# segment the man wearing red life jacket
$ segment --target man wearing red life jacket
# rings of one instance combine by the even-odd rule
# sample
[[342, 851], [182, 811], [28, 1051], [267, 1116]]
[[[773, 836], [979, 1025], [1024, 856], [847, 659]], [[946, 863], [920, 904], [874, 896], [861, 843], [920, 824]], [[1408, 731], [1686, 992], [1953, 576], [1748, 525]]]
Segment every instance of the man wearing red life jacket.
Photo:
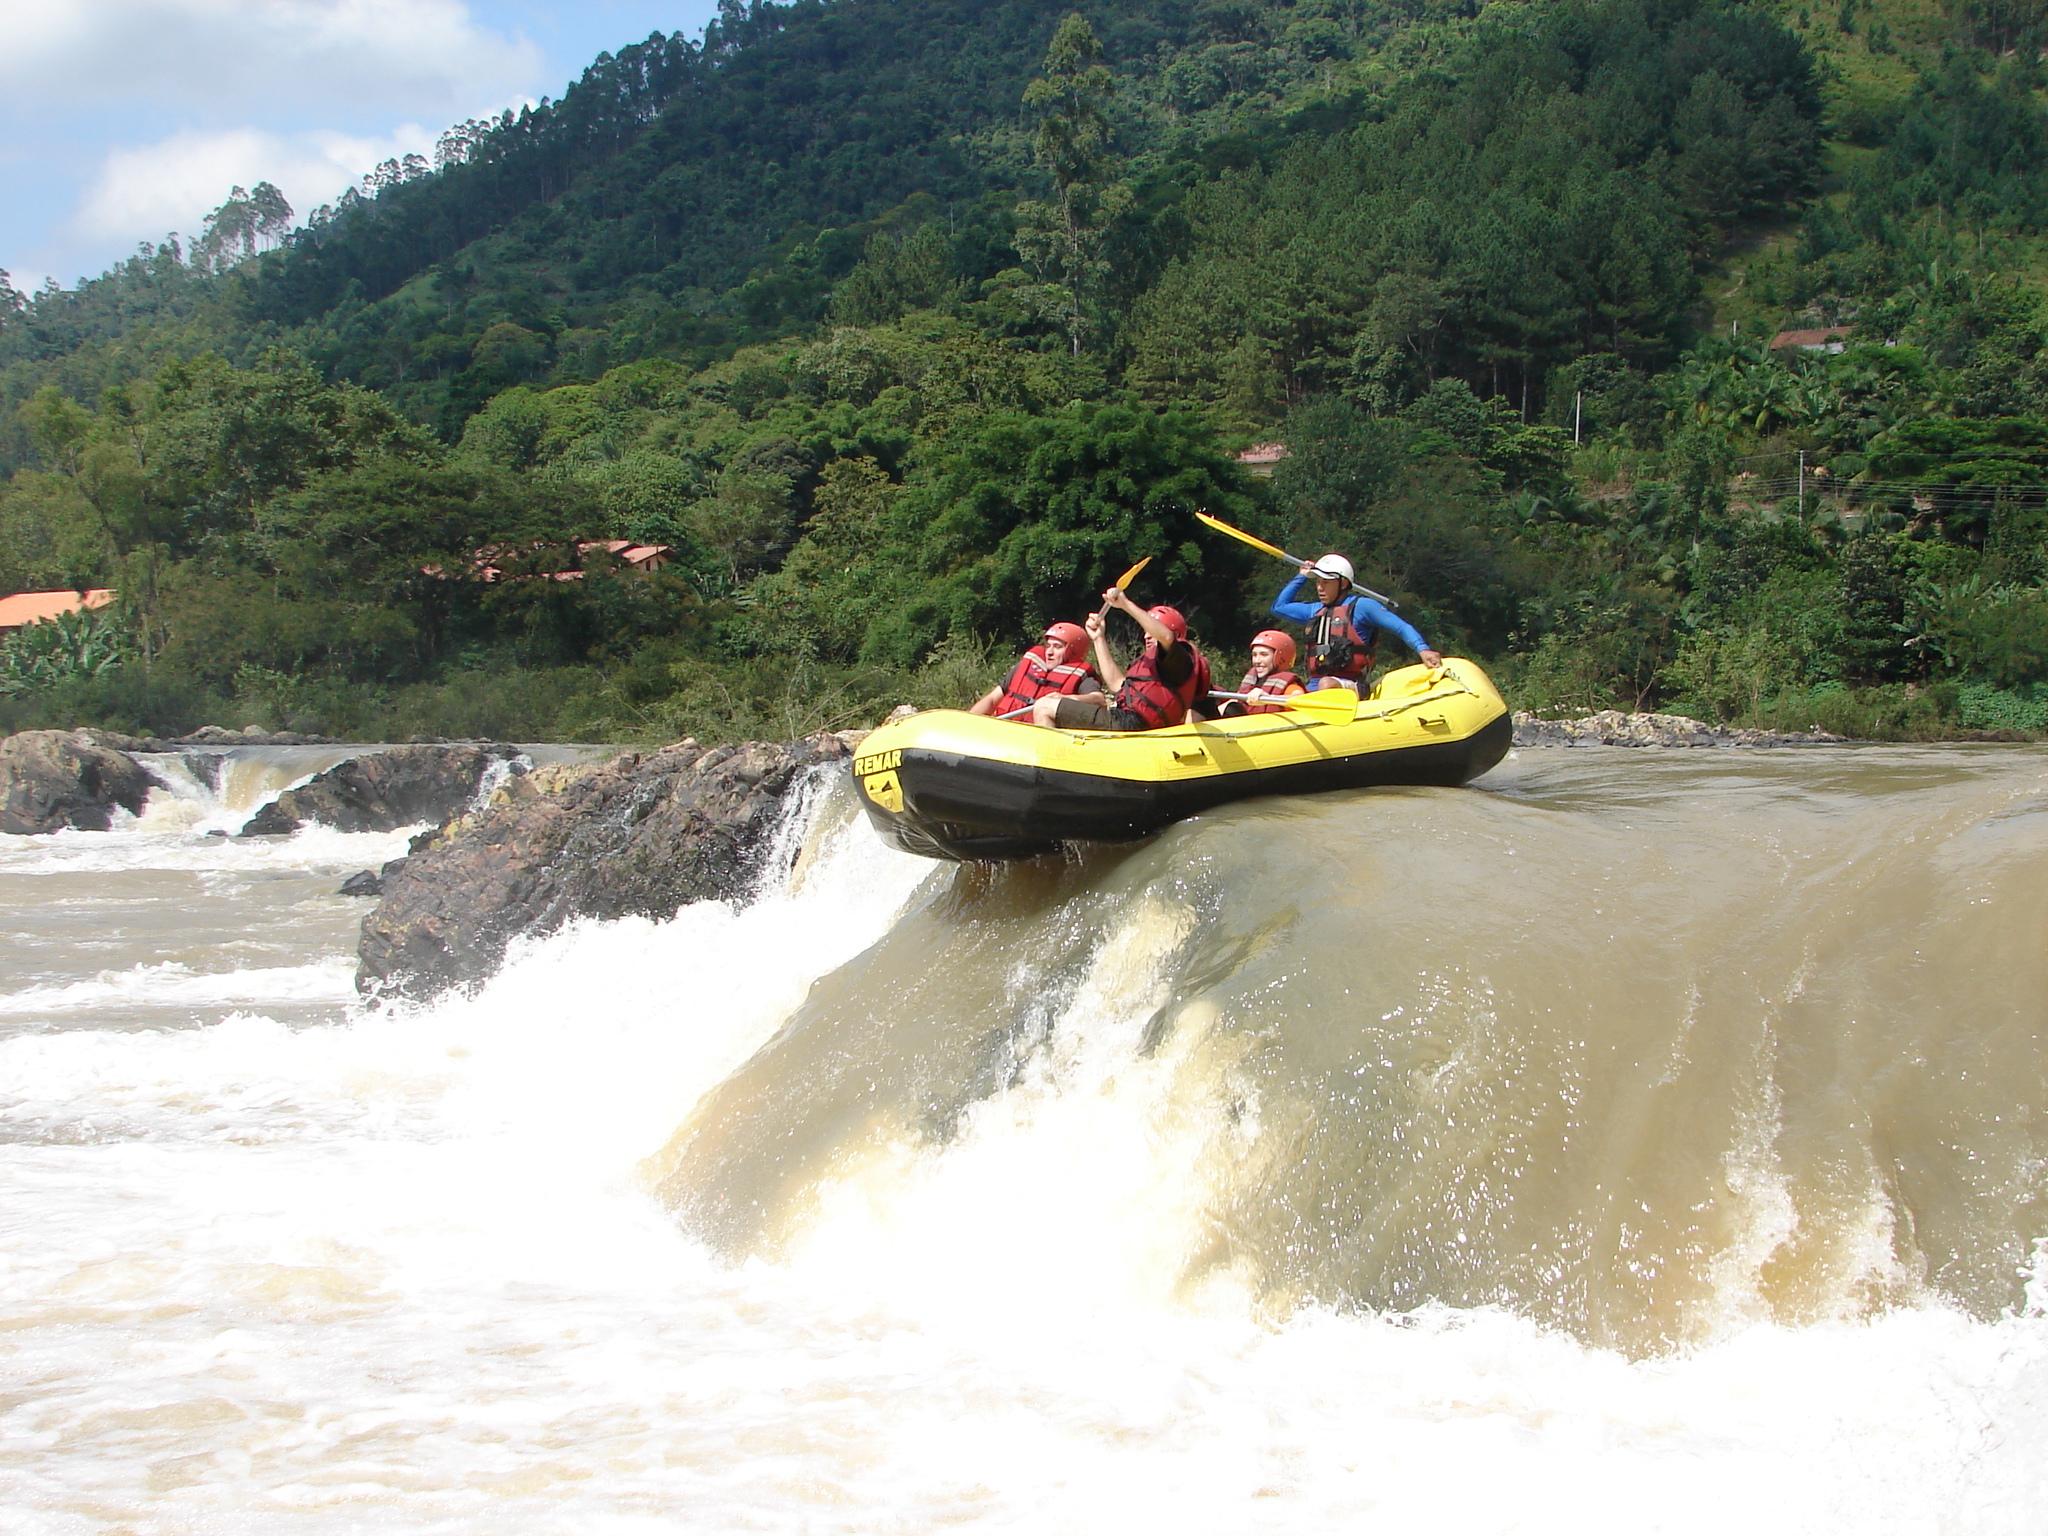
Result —
[[1101, 682], [1087, 662], [1087, 637], [1081, 626], [1068, 622], [1048, 624], [1040, 643], [1025, 651], [1004, 684], [998, 685], [969, 706], [971, 713], [1001, 717], [1024, 709], [1042, 696], [1100, 692]]
[[1306, 691], [1306, 686], [1293, 669], [1298, 649], [1292, 637], [1276, 630], [1264, 630], [1254, 636], [1250, 648], [1251, 666], [1239, 683], [1236, 692], [1254, 695], [1248, 700], [1225, 700], [1221, 711], [1225, 716], [1279, 712], [1286, 706], [1272, 701]]
[[1126, 730], [1154, 729], [1182, 723], [1195, 699], [1206, 695], [1210, 686], [1208, 662], [1187, 639], [1186, 619], [1170, 605], [1141, 610], [1121, 588], [1112, 588], [1104, 593], [1104, 608], [1119, 608], [1136, 620], [1146, 637], [1145, 646], [1127, 670], [1119, 665], [1107, 646], [1103, 614], [1090, 614], [1085, 627], [1093, 643], [1097, 670], [1111, 692], [1039, 699], [1031, 717], [1035, 724], [1071, 729]]

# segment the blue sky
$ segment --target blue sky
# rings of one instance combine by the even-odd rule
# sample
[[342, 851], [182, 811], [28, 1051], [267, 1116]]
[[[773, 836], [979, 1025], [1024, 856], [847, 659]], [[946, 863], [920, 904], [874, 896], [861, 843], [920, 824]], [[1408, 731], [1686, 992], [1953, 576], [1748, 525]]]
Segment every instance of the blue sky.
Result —
[[171, 231], [194, 236], [235, 184], [276, 183], [300, 216], [337, 196], [376, 163], [414, 150], [430, 157], [441, 130], [458, 121], [560, 94], [598, 54], [644, 39], [655, 29], [698, 37], [717, 0], [161, 0], [31, 0], [9, 6], [0, 63], [0, 265], [24, 293], [52, 278], [69, 288]]

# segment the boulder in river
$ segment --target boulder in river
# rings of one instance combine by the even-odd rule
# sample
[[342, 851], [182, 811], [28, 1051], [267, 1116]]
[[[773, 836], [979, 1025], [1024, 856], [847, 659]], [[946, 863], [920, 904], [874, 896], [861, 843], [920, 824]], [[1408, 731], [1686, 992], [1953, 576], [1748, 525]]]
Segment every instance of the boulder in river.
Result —
[[145, 770], [125, 753], [97, 744], [85, 732], [41, 730], [17, 733], [0, 742], [0, 833], [41, 834], [68, 828], [101, 831], [109, 828], [116, 807], [139, 815], [154, 783]]
[[743, 895], [759, 873], [758, 861], [784, 813], [786, 798], [814, 765], [849, 757], [855, 736], [848, 732], [787, 743], [751, 743], [705, 748], [690, 740], [650, 753], [630, 753], [583, 772], [552, 792], [513, 792], [448, 835], [383, 868], [383, 898], [362, 924], [357, 987], [363, 991], [423, 997], [490, 975], [515, 937], [549, 932], [576, 918], [668, 917], [690, 902]]
[[242, 837], [289, 833], [310, 822], [348, 832], [387, 831], [419, 822], [443, 823], [473, 802], [485, 775], [495, 763], [520, 756], [514, 745], [465, 745], [399, 746], [344, 761], [297, 788], [285, 791], [255, 814], [241, 829]]

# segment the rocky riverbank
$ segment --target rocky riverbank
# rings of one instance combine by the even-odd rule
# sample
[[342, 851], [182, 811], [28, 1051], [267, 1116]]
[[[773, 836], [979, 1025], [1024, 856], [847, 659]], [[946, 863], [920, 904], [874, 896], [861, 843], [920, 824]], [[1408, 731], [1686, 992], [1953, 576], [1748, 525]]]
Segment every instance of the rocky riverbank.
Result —
[[1632, 713], [1612, 710], [1570, 720], [1544, 720], [1522, 711], [1513, 715], [1515, 747], [1603, 746], [1683, 748], [1712, 747], [1769, 748], [1843, 744], [1844, 739], [1824, 732], [1782, 733], [1716, 726], [1683, 716], [1654, 713]]

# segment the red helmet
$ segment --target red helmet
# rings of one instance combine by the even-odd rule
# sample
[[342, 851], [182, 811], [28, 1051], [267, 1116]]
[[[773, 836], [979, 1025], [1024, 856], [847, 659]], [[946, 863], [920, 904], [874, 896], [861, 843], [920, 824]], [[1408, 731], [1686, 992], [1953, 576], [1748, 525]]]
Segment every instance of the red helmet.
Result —
[[1292, 637], [1283, 632], [1270, 629], [1257, 633], [1250, 643], [1253, 647], [1264, 646], [1271, 648], [1274, 654], [1274, 669], [1284, 670], [1292, 667], [1297, 657], [1297, 645]]
[[1070, 656], [1086, 648], [1088, 644], [1088, 638], [1084, 629], [1078, 624], [1063, 621], [1047, 624], [1043, 638], [1063, 640]]
[[1167, 605], [1159, 605], [1151, 608], [1148, 614], [1163, 624], [1176, 641], [1183, 641], [1187, 638], [1188, 626], [1185, 618], [1177, 609]]

